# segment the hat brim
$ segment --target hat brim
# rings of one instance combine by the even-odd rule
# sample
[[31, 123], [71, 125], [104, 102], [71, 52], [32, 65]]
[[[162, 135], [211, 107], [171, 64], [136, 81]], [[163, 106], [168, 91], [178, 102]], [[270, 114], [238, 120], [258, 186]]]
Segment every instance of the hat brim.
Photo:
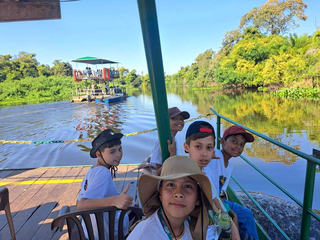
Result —
[[201, 174], [179, 173], [181, 174], [174, 174], [161, 177], [162, 176], [155, 176], [147, 174], [142, 175], [139, 179], [138, 186], [139, 199], [143, 207], [143, 211], [145, 215], [150, 215], [153, 211], [153, 209], [157, 209], [160, 205], [160, 201], [158, 199], [154, 199], [157, 195], [158, 191], [157, 187], [160, 180], [172, 180], [185, 177], [190, 177], [200, 184], [201, 189], [207, 199], [206, 203], [210, 203], [205, 207], [208, 209], [214, 209], [212, 201], [212, 195], [211, 184], [209, 180], [205, 175]]
[[182, 112], [177, 112], [171, 115], [170, 114], [170, 118], [173, 118], [179, 115], [182, 115], [183, 119], [185, 120], [189, 118], [190, 118], [190, 114], [189, 113], [185, 111], [180, 111]]
[[254, 136], [251, 134], [247, 132], [245, 133], [241, 133], [246, 139], [247, 142], [254, 142]]
[[96, 153], [96, 152], [100, 147], [102, 145], [105, 143], [114, 139], [121, 139], [123, 136], [124, 135], [120, 133], [116, 133], [111, 137], [113, 137], [112, 139], [105, 141], [101, 141], [101, 143], [100, 143], [94, 147], [90, 150], [90, 156], [93, 158], [97, 158]]

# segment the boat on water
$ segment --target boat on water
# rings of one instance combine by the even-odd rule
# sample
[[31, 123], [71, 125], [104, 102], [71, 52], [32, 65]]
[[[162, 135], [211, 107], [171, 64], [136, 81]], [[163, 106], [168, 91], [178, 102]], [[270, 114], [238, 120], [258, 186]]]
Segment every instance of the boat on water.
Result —
[[[71, 102], [83, 102], [112, 103], [121, 101], [127, 95], [125, 89], [114, 85], [113, 79], [119, 78], [119, 72], [113, 67], [111, 67], [112, 64], [117, 64], [117, 70], [118, 68], [118, 62], [113, 61], [105, 59], [93, 57], [81, 57], [71, 61], [73, 62], [85, 64], [87, 65], [85, 69], [81, 70], [77, 68], [73, 70], [73, 77], [75, 84], [75, 89], [72, 94], [72, 98]], [[102, 67], [105, 64], [109, 64], [111, 66], [109, 68]], [[91, 69], [90, 65], [94, 65], [96, 69]], [[81, 84], [82, 88], [78, 85], [84, 80], [85, 84], [82, 83]], [[101, 68], [97, 67], [101, 64]]]
[[125, 94], [121, 93], [113, 95], [107, 97], [107, 98], [104, 97], [100, 98], [96, 98], [93, 100], [97, 103], [113, 103], [121, 101], [125, 96]]

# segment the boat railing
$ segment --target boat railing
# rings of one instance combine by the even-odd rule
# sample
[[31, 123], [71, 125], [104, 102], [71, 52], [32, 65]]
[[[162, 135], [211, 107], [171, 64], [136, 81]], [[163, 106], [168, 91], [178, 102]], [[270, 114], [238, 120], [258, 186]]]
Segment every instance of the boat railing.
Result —
[[97, 96], [106, 95], [105, 91], [104, 91], [101, 89], [74, 89], [76, 90], [72, 90], [72, 95], [75, 96], [89, 96], [87, 95], [93, 96]]
[[[89, 70], [88, 69], [84, 70], [79, 70], [81, 73], [81, 78], [85, 80], [86, 79], [99, 80], [103, 80], [103, 73], [102, 69], [93, 70]], [[110, 70], [110, 79], [119, 78], [119, 71], [111, 69]]]
[[[250, 132], [265, 140], [282, 148], [306, 160], [307, 160], [307, 165], [305, 179], [305, 186], [303, 199], [303, 203], [296, 198], [286, 190], [264, 173], [261, 170], [245, 157], [241, 155], [240, 157], [258, 172], [274, 185], [296, 203], [302, 207], [302, 215], [300, 237], [301, 240], [308, 240], [310, 232], [311, 216], [315, 218], [320, 223], [320, 217], [312, 210], [312, 206], [314, 190], [316, 167], [318, 165], [320, 165], [320, 151], [313, 149], [313, 155], [309, 155], [284, 144], [260, 133], [236, 122], [222, 115], [217, 112], [212, 108], [209, 109], [217, 116], [217, 148], [220, 149], [221, 123], [221, 119], [223, 119], [238, 126], [245, 128], [249, 132]], [[255, 205], [260, 211], [271, 223], [280, 233], [285, 239], [290, 239], [289, 237], [278, 225], [266, 212], [251, 195], [244, 188], [233, 176], [232, 178], [235, 182], [243, 191]]]

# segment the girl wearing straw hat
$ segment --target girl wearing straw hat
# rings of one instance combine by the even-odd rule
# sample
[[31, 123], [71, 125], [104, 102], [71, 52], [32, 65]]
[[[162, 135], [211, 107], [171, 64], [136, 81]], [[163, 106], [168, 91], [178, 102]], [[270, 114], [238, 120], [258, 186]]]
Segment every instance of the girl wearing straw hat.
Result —
[[209, 223], [208, 210], [212, 210], [218, 214], [218, 210], [212, 203], [211, 185], [208, 178], [202, 174], [196, 162], [191, 158], [184, 156], [175, 156], [167, 159], [162, 167], [161, 176], [156, 176], [145, 174], [140, 177], [138, 184], [138, 189], [140, 201], [143, 207], [143, 212], [146, 218], [138, 223], [130, 234], [127, 240], [171, 239], [190, 240], [188, 239], [202, 240], [206, 239], [206, 234]]

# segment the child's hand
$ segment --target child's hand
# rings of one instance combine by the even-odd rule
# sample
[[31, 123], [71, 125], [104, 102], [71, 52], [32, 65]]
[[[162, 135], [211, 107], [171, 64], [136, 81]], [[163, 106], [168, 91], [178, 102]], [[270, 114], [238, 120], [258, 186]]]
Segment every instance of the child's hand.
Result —
[[128, 183], [126, 187], [123, 191], [119, 196], [117, 196], [115, 204], [116, 207], [120, 209], [124, 209], [124, 210], [128, 208], [132, 203], [133, 199], [134, 198], [128, 195], [127, 196], [127, 191], [128, 191], [130, 186]]
[[176, 155], [176, 142], [174, 136], [172, 136], [172, 144], [169, 139], [168, 141], [167, 139], [168, 146], [168, 150], [170, 154], [170, 158], [171, 157]]

